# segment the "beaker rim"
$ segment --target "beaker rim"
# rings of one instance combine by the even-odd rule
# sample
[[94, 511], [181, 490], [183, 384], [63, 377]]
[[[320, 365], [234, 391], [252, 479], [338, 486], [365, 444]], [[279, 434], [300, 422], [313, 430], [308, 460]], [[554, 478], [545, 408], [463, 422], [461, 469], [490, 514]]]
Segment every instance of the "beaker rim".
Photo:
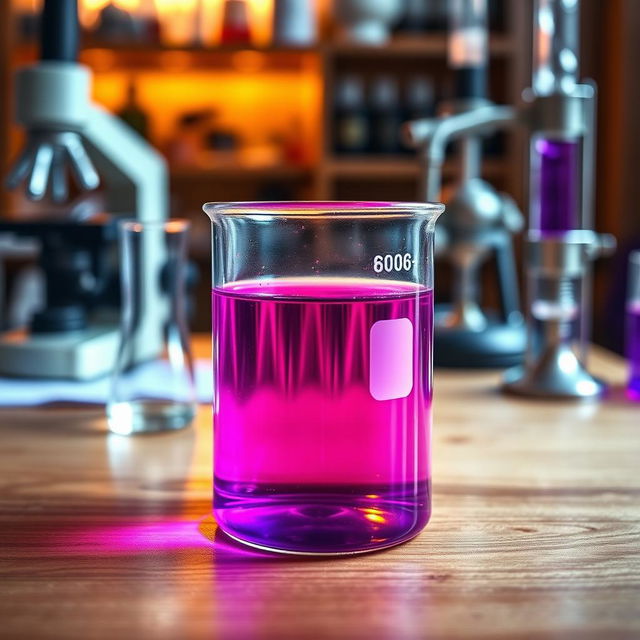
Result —
[[322, 201], [257, 201], [235, 202], [210, 202], [203, 205], [203, 210], [212, 218], [220, 215], [226, 217], [246, 217], [263, 216], [271, 218], [358, 218], [369, 217], [373, 218], [396, 217], [417, 217], [436, 218], [445, 211], [445, 206], [440, 203], [379, 201]]

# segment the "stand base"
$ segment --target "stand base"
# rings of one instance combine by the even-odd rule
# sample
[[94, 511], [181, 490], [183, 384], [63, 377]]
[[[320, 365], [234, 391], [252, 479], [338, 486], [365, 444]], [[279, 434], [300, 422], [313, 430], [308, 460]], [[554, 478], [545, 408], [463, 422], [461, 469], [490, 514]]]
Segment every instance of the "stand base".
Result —
[[490, 319], [487, 327], [481, 332], [458, 329], [451, 329], [435, 326], [434, 337], [434, 363], [435, 367], [460, 368], [471, 368], [475, 369], [492, 368], [502, 369], [514, 366], [522, 363], [526, 347], [526, 330], [524, 324], [511, 324], [499, 322], [495, 319]]
[[601, 397], [607, 390], [606, 384], [589, 373], [569, 347], [563, 345], [547, 351], [533, 366], [519, 367], [512, 369], [505, 374], [503, 390], [508, 393], [521, 396], [540, 398], [573, 399], [595, 399]]
[[22, 330], [7, 332], [0, 336], [0, 375], [15, 377], [86, 380], [112, 373], [115, 364], [119, 343], [119, 329], [113, 326], [95, 326], [84, 330], [65, 333], [31, 334]]

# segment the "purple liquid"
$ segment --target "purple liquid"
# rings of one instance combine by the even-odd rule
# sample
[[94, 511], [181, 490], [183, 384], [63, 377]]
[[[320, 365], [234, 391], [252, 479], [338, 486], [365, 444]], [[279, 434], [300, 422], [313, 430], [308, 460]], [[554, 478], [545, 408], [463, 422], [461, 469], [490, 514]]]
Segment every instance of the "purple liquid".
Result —
[[640, 401], [640, 301], [632, 304], [627, 309], [626, 338], [626, 343], [627, 357], [629, 361], [630, 371], [630, 375], [627, 389], [629, 398]]
[[[430, 515], [430, 469], [432, 293], [408, 283], [329, 278], [239, 282], [213, 292], [214, 332], [217, 336], [214, 467], [214, 513], [222, 530], [247, 543], [271, 549], [305, 553], [346, 553], [381, 548], [413, 537], [426, 525]], [[402, 318], [412, 321], [412, 348], [410, 365], [413, 383], [406, 397], [376, 401], [370, 390], [370, 331], [374, 322]]]
[[581, 228], [580, 211], [581, 144], [576, 141], [564, 141], [541, 139], [535, 142], [535, 151], [538, 155], [539, 169], [539, 196], [537, 224], [532, 225], [543, 232], [563, 232]]

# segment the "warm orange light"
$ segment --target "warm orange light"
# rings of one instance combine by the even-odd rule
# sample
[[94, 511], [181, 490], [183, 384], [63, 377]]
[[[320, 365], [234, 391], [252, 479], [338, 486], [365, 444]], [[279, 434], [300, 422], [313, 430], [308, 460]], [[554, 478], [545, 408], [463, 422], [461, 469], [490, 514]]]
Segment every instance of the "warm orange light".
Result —
[[252, 31], [253, 31], [256, 44], [261, 45], [265, 45], [270, 42], [272, 33], [272, 21], [274, 6], [273, 0], [248, 0], [248, 4], [250, 13]]
[[83, 62], [90, 66], [94, 71], [99, 72], [107, 71], [113, 68], [116, 63], [116, 57], [114, 52], [108, 49], [99, 48], [97, 49], [91, 49], [83, 51]]
[[203, 44], [210, 46], [218, 44], [222, 23], [223, 0], [200, 0], [201, 11], [198, 24], [194, 23], [196, 30], [193, 37], [196, 38]]
[[366, 513], [365, 518], [373, 522], [380, 524], [384, 524], [386, 521], [385, 517], [377, 514], [370, 513]]
[[36, 0], [13, 0], [13, 7], [16, 12], [21, 13], [36, 13], [39, 9], [39, 5], [40, 3]]
[[166, 233], [183, 233], [188, 226], [188, 222], [184, 220], [178, 219], [172, 219], [167, 221], [164, 225], [164, 229]]
[[197, 29], [198, 19], [198, 5], [197, 0], [155, 0], [158, 16], [161, 26], [161, 31], [163, 39], [169, 45], [175, 46], [194, 45], [198, 39]]
[[166, 51], [162, 53], [162, 62], [163, 66], [167, 71], [180, 72], [186, 71], [191, 67], [192, 57], [189, 52], [181, 51]]
[[[183, 71], [179, 73], [167, 73], [164, 64], [168, 55], [171, 64], [187, 65], [192, 55], [185, 51], [163, 52], [163, 71], [136, 71], [137, 100], [142, 108], [149, 114], [154, 142], [161, 145], [167, 142], [175, 133], [177, 119], [187, 111], [210, 109], [216, 113], [216, 126], [238, 133], [245, 147], [258, 147], [270, 144], [274, 134], [290, 134], [295, 129], [306, 143], [311, 158], [319, 151], [319, 128], [322, 85], [318, 70], [290, 71], [276, 71], [266, 70], [238, 73], [235, 69], [221, 70]], [[131, 72], [116, 70], [96, 74], [93, 82], [95, 99], [112, 111], [118, 111], [125, 101]], [[244, 56], [244, 64], [250, 59]], [[251, 65], [257, 61], [251, 57]], [[258, 56], [265, 55], [249, 51]]]
[[383, 524], [387, 521], [383, 510], [376, 508], [362, 508], [361, 511], [365, 513], [365, 518], [372, 522], [379, 524]]
[[232, 63], [235, 69], [244, 73], [249, 73], [261, 70], [265, 65], [264, 54], [254, 51], [248, 50], [246, 51], [242, 51], [235, 53], [232, 57]]
[[196, 0], [154, 0], [157, 10], [161, 14], [176, 11], [180, 11], [193, 12], [196, 7]]

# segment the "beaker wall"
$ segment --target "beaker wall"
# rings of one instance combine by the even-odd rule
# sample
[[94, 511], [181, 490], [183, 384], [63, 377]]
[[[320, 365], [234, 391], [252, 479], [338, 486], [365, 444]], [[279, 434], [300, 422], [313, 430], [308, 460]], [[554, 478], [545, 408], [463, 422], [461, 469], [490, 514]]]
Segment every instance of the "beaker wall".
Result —
[[242, 214], [220, 211], [214, 221], [214, 280], [212, 306], [216, 386], [214, 404], [214, 510], [219, 525], [232, 536], [256, 546], [297, 553], [349, 553], [389, 546], [415, 535], [425, 526], [430, 514], [430, 458], [432, 329], [433, 325], [432, 262], [433, 224], [441, 208], [427, 205], [403, 205], [325, 203], [288, 205], [260, 204], [259, 213]]

